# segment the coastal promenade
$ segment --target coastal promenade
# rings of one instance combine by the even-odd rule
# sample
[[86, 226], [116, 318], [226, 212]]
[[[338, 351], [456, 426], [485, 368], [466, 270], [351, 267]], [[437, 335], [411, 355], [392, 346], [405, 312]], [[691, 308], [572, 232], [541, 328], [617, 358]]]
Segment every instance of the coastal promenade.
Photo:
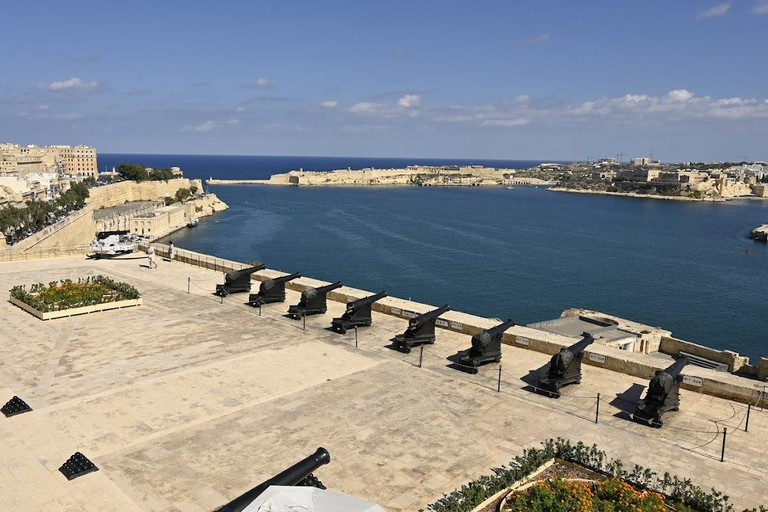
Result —
[[[0, 396], [3, 402], [17, 394], [30, 404], [34, 411], [0, 421], [0, 510], [212, 510], [324, 445], [331, 454], [331, 463], [315, 473], [330, 489], [379, 503], [390, 511], [414, 511], [546, 439], [558, 436], [597, 445], [613, 457], [688, 479], [705, 488], [714, 487], [730, 495], [737, 508], [768, 503], [768, 455], [763, 448], [768, 429], [768, 412], [753, 409], [748, 432], [744, 432], [746, 406], [683, 389], [681, 412], [668, 414], [663, 429], [652, 429], [628, 421], [625, 414], [648, 381], [586, 365], [582, 385], [565, 388], [563, 398], [555, 401], [530, 392], [524, 380], [549, 361], [549, 355], [505, 345], [500, 393], [498, 365], [489, 365], [473, 376], [450, 368], [452, 354], [469, 346], [470, 336], [440, 329], [436, 345], [426, 347], [421, 368], [418, 350], [406, 355], [389, 349], [389, 339], [407, 327], [404, 319], [375, 312], [373, 327], [359, 330], [357, 348], [353, 331], [344, 336], [326, 331], [332, 317], [340, 315], [345, 305], [330, 300], [328, 314], [306, 318], [306, 325], [283, 317], [288, 305], [298, 302], [299, 293], [289, 290], [286, 303], [254, 309], [243, 304], [246, 297], [238, 293], [222, 300], [211, 293], [223, 273], [190, 265], [160, 261], [159, 269], [149, 270], [143, 257], [131, 255], [117, 259], [92, 261], [79, 257], [0, 263], [0, 287], [101, 274], [133, 284], [141, 291], [144, 304], [136, 308], [43, 322], [5, 301], [0, 306]], [[76, 451], [81, 451], [101, 469], [69, 483], [56, 469]], [[719, 462], [723, 427], [729, 429], [725, 462]], [[596, 394], [602, 396], [599, 423], [594, 423]]]

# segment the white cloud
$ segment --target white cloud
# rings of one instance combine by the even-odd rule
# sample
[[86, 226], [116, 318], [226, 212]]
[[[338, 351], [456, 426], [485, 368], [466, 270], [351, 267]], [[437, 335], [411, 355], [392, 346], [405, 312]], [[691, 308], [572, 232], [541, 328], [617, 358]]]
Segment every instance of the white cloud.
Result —
[[752, 13], [756, 15], [763, 15], [768, 14], [768, 1], [764, 0], [760, 0], [762, 1], [759, 1], [754, 5], [752, 9]]
[[186, 126], [182, 128], [182, 131], [189, 132], [194, 132], [203, 133], [212, 131], [218, 128], [218, 124], [212, 120], [208, 120], [197, 126]]
[[333, 108], [337, 107], [338, 103], [337, 101], [325, 101], [320, 104], [321, 109], [322, 108]]
[[248, 109], [244, 106], [243, 105], [236, 107], [235, 111], [239, 113], [242, 112], [246, 111]]
[[419, 105], [421, 99], [419, 95], [413, 94], [407, 94], [403, 96], [398, 100], [398, 105], [405, 108], [409, 108], [414, 107]]
[[240, 119], [235, 118], [231, 118], [225, 122], [228, 125], [236, 125], [240, 123]]
[[263, 77], [259, 77], [255, 82], [245, 84], [243, 87], [254, 89], [261, 89], [270, 88], [274, 86], [273, 82], [269, 79]]
[[64, 114], [59, 114], [55, 116], [54, 115], [54, 119], [61, 120], [75, 120], [80, 119], [84, 117], [83, 114], [77, 113], [66, 113]]
[[525, 104], [530, 102], [531, 98], [528, 94], [524, 94], [517, 96], [513, 101], [518, 104]]
[[729, 11], [732, 2], [727, 2], [725, 3], [719, 4], [704, 11], [697, 16], [697, 19], [716, 17], [724, 15]]
[[382, 105], [381, 104], [369, 102], [361, 102], [352, 106], [349, 110], [350, 112], [355, 113], [365, 114], [374, 113], [382, 109]]
[[735, 97], [718, 99], [708, 96], [696, 97], [694, 93], [685, 89], [675, 89], [663, 96], [634, 95], [629, 94], [619, 97], [586, 101], [578, 105], [568, 107], [565, 111], [570, 116], [587, 116], [594, 115], [636, 119], [648, 116], [664, 116], [677, 119], [685, 117], [689, 118], [732, 119], [758, 119], [768, 118], [768, 100]]
[[[668, 98], [674, 101], [687, 101], [691, 99], [695, 94], [685, 89], [677, 89], [670, 91], [667, 95]], [[647, 97], [642, 98], [647, 100]]]
[[486, 120], [481, 123], [481, 126], [506, 127], [511, 127], [522, 126], [526, 125], [530, 123], [530, 119], [521, 118], [516, 119], [492, 119]]
[[46, 88], [51, 91], [73, 91], [88, 92], [97, 90], [100, 84], [96, 81], [86, 82], [78, 77], [74, 77], [67, 80], [59, 81], [55, 81], [47, 85]]
[[542, 34], [530, 37], [526, 40], [526, 44], [531, 45], [536, 45], [548, 42], [550, 41], [551, 37], [549, 34]]

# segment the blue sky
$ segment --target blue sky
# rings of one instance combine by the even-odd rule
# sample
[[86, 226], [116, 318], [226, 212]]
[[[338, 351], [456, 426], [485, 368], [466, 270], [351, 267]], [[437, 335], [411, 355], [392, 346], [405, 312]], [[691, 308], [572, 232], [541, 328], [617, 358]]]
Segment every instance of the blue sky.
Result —
[[768, 159], [768, 0], [700, 1], [427, 1], [163, 1], [29, 1], [4, 4], [0, 39], [0, 142], [92, 144], [101, 152], [377, 156], [535, 159], [583, 159], [623, 153], [625, 157], [650, 154], [667, 161], [698, 160]]

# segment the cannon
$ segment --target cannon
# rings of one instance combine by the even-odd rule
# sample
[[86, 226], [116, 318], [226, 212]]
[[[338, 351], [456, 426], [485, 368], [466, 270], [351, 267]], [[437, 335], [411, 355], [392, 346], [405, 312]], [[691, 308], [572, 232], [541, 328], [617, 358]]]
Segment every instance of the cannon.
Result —
[[659, 429], [663, 425], [662, 416], [665, 412], [679, 410], [680, 403], [679, 384], [682, 379], [681, 371], [690, 361], [685, 357], [681, 357], [665, 370], [657, 371], [655, 375], [650, 382], [645, 397], [637, 404], [633, 418], [637, 422], [646, 424]]
[[394, 337], [394, 347], [398, 350], [408, 354], [413, 346], [424, 344], [434, 344], [436, 339], [435, 332], [435, 327], [437, 318], [444, 313], [451, 310], [450, 306], [446, 304], [444, 306], [410, 319], [406, 331]]
[[285, 301], [285, 289], [286, 283], [302, 276], [299, 272], [269, 279], [260, 283], [259, 293], [255, 294], [250, 294], [248, 304], [252, 306], [261, 306], [261, 305]]
[[224, 284], [216, 285], [216, 290], [215, 294], [219, 296], [224, 297], [232, 293], [243, 292], [249, 292], [251, 288], [251, 274], [258, 271], [266, 268], [266, 265], [260, 264], [261, 265], [226, 273]]
[[322, 484], [312, 473], [320, 467], [330, 462], [330, 456], [328, 451], [320, 446], [316, 452], [286, 469], [277, 475], [260, 484], [216, 510], [218, 512], [241, 512], [270, 486], [296, 486], [311, 485], [324, 489], [326, 488]]
[[566, 348], [562, 349], [551, 358], [549, 369], [546, 374], [540, 376], [537, 387], [542, 390], [551, 397], [557, 398], [561, 397], [560, 388], [570, 384], [579, 384], [581, 380], [581, 365], [585, 348], [594, 342], [594, 338], [590, 334], [585, 333], [582, 340]]
[[472, 347], [460, 356], [460, 369], [469, 373], [476, 374], [479, 366], [491, 362], [500, 362], [501, 358], [501, 338], [504, 332], [516, 324], [512, 318], [496, 326], [474, 335], [471, 341]]
[[317, 314], [324, 314], [327, 310], [327, 294], [331, 291], [340, 288], [343, 284], [340, 281], [327, 285], [315, 288], [309, 287], [302, 292], [299, 304], [289, 306], [288, 316], [292, 318], [297, 319], [302, 316], [307, 316]]
[[347, 330], [362, 326], [370, 326], [372, 322], [371, 312], [373, 303], [387, 296], [387, 292], [383, 291], [382, 292], [360, 299], [352, 301], [347, 304], [345, 313], [341, 317], [332, 319], [332, 329], [344, 335]]

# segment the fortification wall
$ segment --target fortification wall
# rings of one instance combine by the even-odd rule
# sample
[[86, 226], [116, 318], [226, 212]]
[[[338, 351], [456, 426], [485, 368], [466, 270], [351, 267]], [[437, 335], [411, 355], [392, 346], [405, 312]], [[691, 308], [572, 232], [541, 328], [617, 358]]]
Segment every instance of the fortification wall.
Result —
[[660, 351], [664, 353], [676, 356], [683, 352], [727, 365], [730, 372], [735, 372], [749, 363], [749, 358], [732, 351], [724, 350], [719, 350], [704, 346], [669, 336], [664, 336], [661, 341]]
[[[688, 365], [683, 374], [695, 378], [688, 382], [681, 383], [682, 388], [726, 399], [763, 407], [768, 406], [768, 398], [755, 380], [732, 374]], [[625, 351], [603, 345], [592, 345], [585, 352], [584, 363], [640, 378], [649, 381], [656, 373], [670, 365], [670, 361], [640, 353]], [[502, 336], [502, 343], [551, 355], [576, 342], [571, 338], [523, 326], [514, 326]], [[469, 335], [473, 335], [497, 324], [502, 320], [481, 317], [457, 311], [450, 311], [440, 317], [447, 322], [439, 327]], [[373, 304], [373, 310], [405, 319], [412, 317], [409, 313], [424, 313], [437, 307], [393, 297], [387, 297]], [[176, 256], [179, 261], [224, 272], [245, 268], [250, 265], [179, 249]], [[345, 286], [328, 293], [328, 299], [344, 303], [375, 293]], [[301, 292], [308, 287], [322, 286], [330, 283], [305, 277], [288, 282], [286, 288]], [[276, 270], [265, 269], [252, 275], [253, 280], [260, 281], [287, 274]], [[764, 376], [768, 376], [768, 358], [761, 358], [759, 367]], [[168, 256], [168, 245], [154, 244], [160, 256]]]
[[120, 205], [127, 202], [142, 201], [155, 201], [162, 200], [166, 197], [173, 197], [178, 189], [196, 187], [199, 192], [203, 190], [201, 181], [183, 178], [164, 181], [149, 181], [141, 182], [125, 181], [90, 189], [90, 196], [86, 202], [96, 209]]

